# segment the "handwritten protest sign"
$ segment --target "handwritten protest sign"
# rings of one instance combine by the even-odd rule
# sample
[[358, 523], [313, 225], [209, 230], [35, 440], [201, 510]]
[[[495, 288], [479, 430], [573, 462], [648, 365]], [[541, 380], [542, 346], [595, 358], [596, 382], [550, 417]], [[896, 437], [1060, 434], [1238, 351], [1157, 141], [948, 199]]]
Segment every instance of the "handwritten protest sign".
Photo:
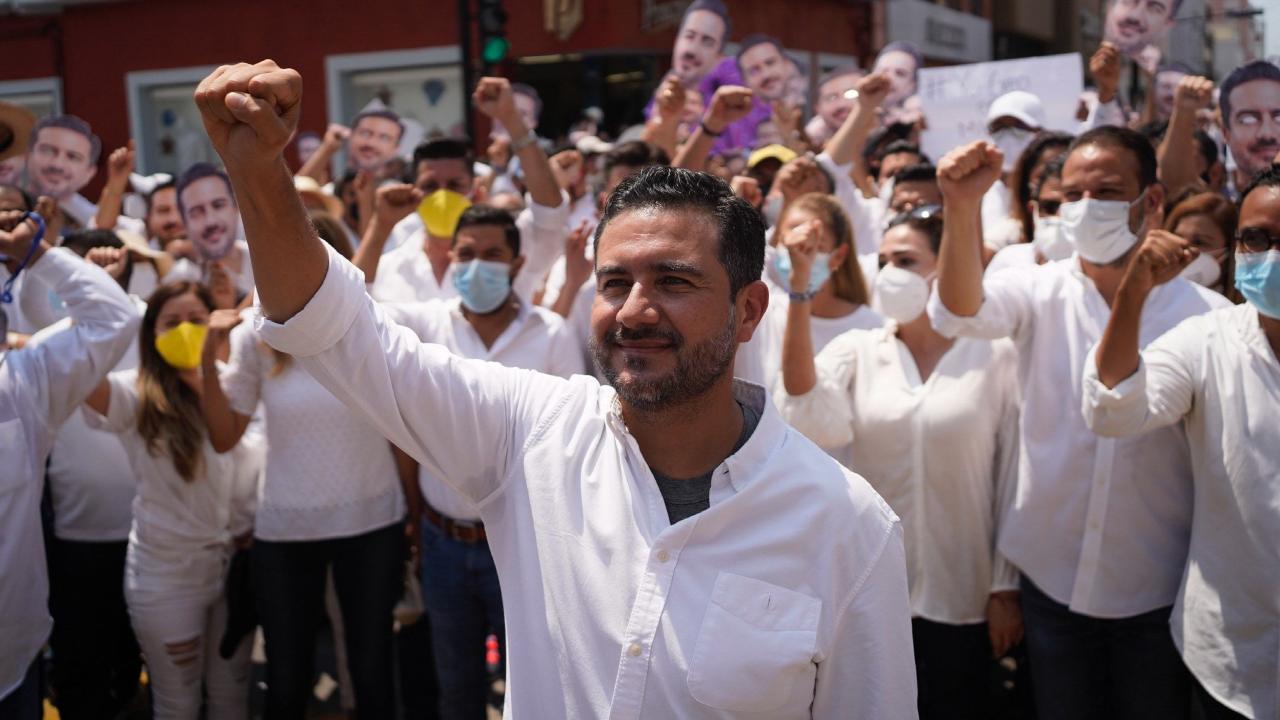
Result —
[[1075, 115], [1079, 97], [1083, 89], [1083, 64], [1079, 53], [1066, 54], [934, 68], [924, 68], [919, 71], [918, 92], [928, 127], [921, 136], [922, 148], [935, 162], [948, 151], [962, 144], [987, 137], [987, 110], [993, 100], [1006, 93], [1016, 90], [1031, 92], [1039, 97], [1044, 107], [1047, 129], [1075, 132], [1078, 125]]

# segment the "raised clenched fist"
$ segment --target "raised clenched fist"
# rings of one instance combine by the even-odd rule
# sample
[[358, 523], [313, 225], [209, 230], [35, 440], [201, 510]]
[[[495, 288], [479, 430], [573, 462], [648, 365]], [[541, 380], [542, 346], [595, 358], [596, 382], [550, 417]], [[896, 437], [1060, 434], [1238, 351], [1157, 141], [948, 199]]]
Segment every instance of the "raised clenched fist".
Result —
[[508, 120], [518, 115], [514, 99], [514, 94], [509, 80], [505, 78], [493, 77], [485, 77], [480, 79], [473, 94], [473, 101], [476, 107], [489, 118], [499, 120], [510, 131]]
[[249, 169], [283, 161], [283, 151], [296, 129], [301, 108], [302, 78], [295, 70], [281, 68], [271, 59], [252, 64], [222, 65], [201, 82], [195, 91], [194, 98], [211, 142], [229, 171], [233, 173], [242, 168]]
[[424, 195], [421, 190], [410, 184], [394, 184], [382, 186], [376, 190], [375, 213], [377, 221], [388, 228], [392, 227], [415, 210], [421, 202]]
[[746, 116], [752, 109], [753, 92], [745, 87], [729, 85], [725, 85], [718, 88], [713, 95], [711, 103], [703, 120], [704, 125], [713, 132], [718, 133], [722, 132], [730, 125]]
[[891, 89], [891, 84], [888, 76], [883, 73], [874, 73], [861, 78], [856, 84], [857, 102], [865, 107], [873, 109], [879, 107], [886, 99]]
[[1136, 290], [1145, 293], [1177, 276], [1199, 255], [1199, 251], [1188, 241], [1170, 232], [1162, 230], [1151, 230], [1146, 235], [1135, 256], [1128, 267], [1123, 283], [1128, 290]]
[[939, 163], [937, 173], [938, 182], [946, 203], [950, 205], [969, 204], [980, 204], [983, 196], [1000, 176], [1002, 170], [1003, 154], [990, 142], [979, 140], [952, 150]]
[[1213, 97], [1214, 83], [1209, 78], [1188, 75], [1183, 77], [1179, 82], [1175, 90], [1174, 96], [1175, 106], [1193, 112], [1210, 106]]
[[1089, 64], [1090, 73], [1096, 83], [1099, 102], [1108, 103], [1115, 97], [1119, 84], [1122, 65], [1122, 57], [1117, 47], [1109, 42], [1104, 41], [1090, 59]]

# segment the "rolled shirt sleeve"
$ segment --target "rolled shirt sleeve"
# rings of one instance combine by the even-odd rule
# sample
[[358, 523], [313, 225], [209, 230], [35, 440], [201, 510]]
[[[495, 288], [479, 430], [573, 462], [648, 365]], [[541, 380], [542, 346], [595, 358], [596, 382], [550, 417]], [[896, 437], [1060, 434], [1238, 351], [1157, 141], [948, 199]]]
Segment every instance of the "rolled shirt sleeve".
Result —
[[1177, 422], [1191, 410], [1199, 373], [1196, 349], [1210, 328], [1204, 327], [1206, 316], [1195, 316], [1181, 323], [1150, 344], [1141, 352], [1138, 370], [1112, 388], [1107, 388], [1099, 378], [1096, 362], [1096, 347], [1091, 350], [1084, 363], [1082, 410], [1086, 424], [1093, 432], [1105, 437], [1128, 437]]
[[841, 448], [853, 441], [853, 399], [850, 393], [855, 369], [856, 334], [845, 333], [830, 342], [815, 358], [816, 384], [807, 393], [797, 396], [788, 394], [781, 376], [777, 379], [773, 399], [783, 418], [817, 445], [825, 449]]
[[959, 316], [950, 311], [941, 299], [935, 283], [928, 302], [927, 312], [935, 330], [946, 337], [973, 337], [992, 340], [1004, 337], [1016, 337], [1027, 327], [1032, 317], [1032, 279], [1035, 273], [997, 273], [984, 278], [982, 286], [984, 299], [977, 313], [972, 316]]
[[561, 203], [555, 207], [542, 206], [532, 200], [531, 196], [526, 195], [527, 208], [516, 218], [521, 237], [521, 253], [525, 258], [525, 264], [513, 282], [513, 288], [522, 300], [529, 301], [551, 268], [563, 252], [564, 244], [569, 232], [568, 225], [571, 203], [567, 195], [561, 190]]

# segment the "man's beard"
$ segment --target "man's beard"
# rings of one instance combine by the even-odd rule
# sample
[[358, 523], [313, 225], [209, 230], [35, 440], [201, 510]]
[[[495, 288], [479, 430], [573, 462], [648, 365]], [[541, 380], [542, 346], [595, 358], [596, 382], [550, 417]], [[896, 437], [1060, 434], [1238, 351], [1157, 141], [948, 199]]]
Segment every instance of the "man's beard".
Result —
[[[620, 327], [606, 335], [604, 339], [592, 336], [587, 344], [595, 365], [623, 401], [636, 410], [649, 413], [660, 412], [698, 399], [710, 390], [732, 366], [736, 351], [736, 313], [731, 309], [728, 321], [716, 335], [692, 347], [685, 347], [683, 338], [673, 331], [665, 331], [653, 328], [630, 331]], [[621, 370], [610, 363], [610, 353], [620, 341], [663, 338], [671, 342], [675, 356], [675, 367], [671, 372], [656, 378], [621, 380]], [[631, 370], [643, 370], [650, 361], [646, 357], [623, 360]]]

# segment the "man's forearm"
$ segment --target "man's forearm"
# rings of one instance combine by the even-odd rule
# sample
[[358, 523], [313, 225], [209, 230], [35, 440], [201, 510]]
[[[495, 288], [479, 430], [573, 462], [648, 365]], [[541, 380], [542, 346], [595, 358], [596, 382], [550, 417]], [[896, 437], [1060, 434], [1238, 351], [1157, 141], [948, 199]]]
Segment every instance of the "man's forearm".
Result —
[[328, 267], [328, 258], [322, 242], [317, 237], [294, 186], [292, 178], [281, 156], [268, 165], [246, 167], [229, 163], [227, 170], [237, 197], [244, 226], [260, 301], [266, 316], [276, 322], [283, 323], [302, 309], [322, 284]]
[[1109, 321], [1096, 352], [1096, 363], [1100, 381], [1108, 388], [1113, 388], [1138, 370], [1140, 360], [1139, 331], [1141, 313], [1147, 293], [1122, 285], [1116, 296]]
[[[562, 200], [560, 188], [551, 169], [549, 161], [545, 153], [536, 141], [526, 145], [516, 153], [520, 160], [526, 187], [533, 202], [544, 207], [558, 208]], [[510, 118], [502, 118], [501, 121], [511, 134], [513, 138], [520, 139], [528, 136], [529, 130], [518, 115]]]
[[700, 171], [704, 169], [711, 150], [717, 138], [707, 133], [700, 124], [688, 140], [680, 148], [672, 162], [671, 166]]
[[798, 302], [793, 300], [789, 304], [782, 351], [781, 365], [783, 384], [788, 395], [799, 396], [807, 394], [817, 383], [811, 328], [810, 312], [812, 305], [810, 301]]
[[122, 207], [122, 192], [108, 184], [104, 188], [100, 196], [95, 217], [95, 226], [100, 229], [110, 230], [114, 229], [119, 217]]
[[1176, 105], [1171, 115], [1167, 131], [1158, 149], [1158, 178], [1165, 187], [1168, 197], [1174, 197], [1185, 187], [1195, 181], [1196, 177], [1194, 163], [1199, 154], [1190, 150], [1194, 148], [1195, 112]]
[[374, 281], [381, 257], [392, 228], [379, 221], [375, 214], [373, 219], [367, 226], [360, 243], [352, 258], [352, 263], [364, 272], [366, 284]]
[[946, 206], [947, 220], [944, 226], [941, 251], [939, 256], [937, 284], [940, 299], [950, 312], [959, 316], [975, 316], [982, 305], [982, 283], [983, 267], [981, 251], [980, 204], [966, 205], [951, 204]]
[[299, 176], [310, 177], [323, 185], [329, 178], [328, 166], [339, 149], [337, 145], [322, 144], [302, 166], [296, 174]]
[[824, 150], [838, 166], [851, 163], [857, 158], [869, 135], [876, 119], [874, 108], [864, 108], [863, 104], [858, 104], [826, 144]]

